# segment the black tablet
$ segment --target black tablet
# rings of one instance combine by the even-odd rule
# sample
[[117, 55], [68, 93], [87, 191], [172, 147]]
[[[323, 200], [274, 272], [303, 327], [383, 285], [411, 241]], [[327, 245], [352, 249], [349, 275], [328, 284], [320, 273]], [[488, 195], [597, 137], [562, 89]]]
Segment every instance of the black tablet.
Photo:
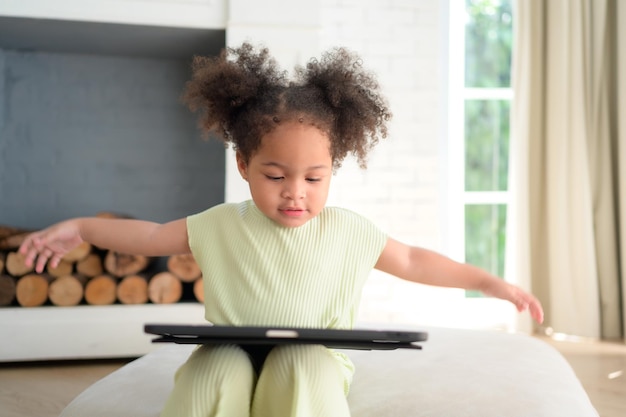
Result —
[[223, 326], [213, 325], [148, 324], [144, 324], [145, 333], [157, 335], [152, 341], [156, 343], [167, 342], [183, 344], [228, 344], [253, 345], [306, 344], [317, 344], [324, 345], [330, 348], [374, 350], [391, 350], [401, 348], [422, 349], [418, 342], [426, 341], [428, 336], [427, 332], [411, 331], [359, 329], [346, 330], [338, 329], [325, 329], [286, 327]]

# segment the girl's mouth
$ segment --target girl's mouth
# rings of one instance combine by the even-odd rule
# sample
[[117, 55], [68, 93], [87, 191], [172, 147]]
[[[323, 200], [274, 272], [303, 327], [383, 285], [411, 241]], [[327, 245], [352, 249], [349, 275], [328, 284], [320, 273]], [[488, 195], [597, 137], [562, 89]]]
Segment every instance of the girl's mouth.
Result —
[[307, 212], [303, 209], [295, 208], [288, 208], [284, 209], [279, 209], [284, 215], [292, 217], [299, 217], [306, 213]]

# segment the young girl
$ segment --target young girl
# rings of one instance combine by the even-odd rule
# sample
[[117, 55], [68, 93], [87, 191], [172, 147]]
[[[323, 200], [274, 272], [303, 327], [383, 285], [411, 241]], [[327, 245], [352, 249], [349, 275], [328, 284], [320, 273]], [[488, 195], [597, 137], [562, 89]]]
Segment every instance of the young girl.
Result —
[[[519, 311], [527, 310], [541, 323], [543, 311], [536, 297], [477, 268], [456, 262], [431, 251], [406, 245], [386, 236], [375, 225], [352, 211], [325, 206], [333, 173], [350, 152], [364, 168], [368, 151], [386, 134], [386, 122], [391, 117], [373, 76], [362, 70], [360, 59], [343, 49], [334, 50], [297, 71], [295, 81], [290, 82], [266, 51], [244, 43], [240, 48], [226, 50], [217, 58], [195, 58], [192, 78], [183, 97], [193, 110], [202, 110], [201, 126], [235, 147], [238, 170], [251, 189], [252, 200], [236, 204], [222, 204], [195, 215], [163, 224], [134, 220], [79, 218], [62, 222], [29, 236], [19, 249], [40, 272], [48, 261], [55, 267], [64, 254], [82, 241], [121, 252], [157, 256], [191, 252], [203, 270], [206, 320], [218, 325], [264, 325], [346, 329], [354, 326], [362, 288], [372, 268], [421, 284], [472, 289], [513, 302]], [[227, 345], [198, 347], [177, 373], [175, 386], [161, 416], [349, 417], [346, 397], [354, 369], [347, 356], [321, 346], [295, 345], [264, 349]]]

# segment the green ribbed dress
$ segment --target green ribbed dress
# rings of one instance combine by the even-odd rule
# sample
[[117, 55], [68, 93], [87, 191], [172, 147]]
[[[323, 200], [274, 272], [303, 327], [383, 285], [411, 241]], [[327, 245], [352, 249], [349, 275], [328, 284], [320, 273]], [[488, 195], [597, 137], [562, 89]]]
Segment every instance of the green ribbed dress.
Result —
[[[317, 216], [300, 227], [292, 228], [283, 227], [267, 217], [250, 200], [236, 204], [222, 204], [187, 218], [187, 225], [190, 248], [203, 273], [206, 319], [211, 323], [225, 325], [263, 325], [326, 328], [353, 328], [363, 286], [386, 244], [387, 236], [369, 220], [349, 210], [327, 207]], [[345, 355], [318, 346], [301, 346], [275, 350], [269, 354], [259, 380], [254, 372], [242, 379], [251, 379], [247, 386], [238, 377], [236, 383], [201, 375], [217, 371], [215, 366], [201, 366], [216, 360], [216, 355], [226, 355], [229, 359], [220, 356], [220, 367], [245, 368], [245, 355], [207, 347], [198, 349], [177, 374], [176, 386], [163, 415], [208, 416], [261, 416], [324, 417], [349, 415], [345, 399], [354, 367]], [[238, 396], [249, 397], [249, 403], [225, 399], [223, 384], [237, 385]], [[292, 372], [297, 367], [324, 369], [329, 366], [337, 370], [313, 377], [305, 376], [306, 371]], [[195, 389], [199, 379], [223, 385], [211, 395], [202, 394], [210, 388]], [[284, 377], [298, 380], [303, 374], [302, 381], [287, 383], [295, 391], [290, 395], [286, 394], [285, 382], [275, 372], [276, 368], [287, 373]], [[302, 361], [295, 367], [293, 357]], [[244, 385], [249, 387], [249, 393], [242, 389]], [[197, 396], [203, 397], [199, 404]]]

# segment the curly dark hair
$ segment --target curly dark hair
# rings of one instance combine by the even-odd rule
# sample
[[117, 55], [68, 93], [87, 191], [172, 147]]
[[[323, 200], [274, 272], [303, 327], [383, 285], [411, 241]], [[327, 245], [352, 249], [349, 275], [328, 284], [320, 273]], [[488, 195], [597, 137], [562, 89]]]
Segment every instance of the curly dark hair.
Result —
[[263, 136], [281, 123], [292, 121], [314, 125], [329, 135], [334, 168], [338, 168], [348, 153], [353, 154], [362, 168], [366, 167], [367, 154], [379, 139], [387, 136], [386, 122], [392, 117], [385, 100], [379, 93], [379, 86], [374, 76], [365, 70], [359, 57], [344, 48], [336, 48], [323, 54], [320, 60], [311, 59], [305, 67], [296, 67], [295, 80], [289, 80], [286, 71], [281, 70], [266, 48], [256, 49], [247, 41], [238, 48], [225, 48], [217, 57], [195, 57], [192, 64], [193, 76], [186, 86], [182, 99], [192, 110], [202, 112], [198, 123], [206, 135], [212, 132], [240, 153], [246, 162], [259, 147]]

